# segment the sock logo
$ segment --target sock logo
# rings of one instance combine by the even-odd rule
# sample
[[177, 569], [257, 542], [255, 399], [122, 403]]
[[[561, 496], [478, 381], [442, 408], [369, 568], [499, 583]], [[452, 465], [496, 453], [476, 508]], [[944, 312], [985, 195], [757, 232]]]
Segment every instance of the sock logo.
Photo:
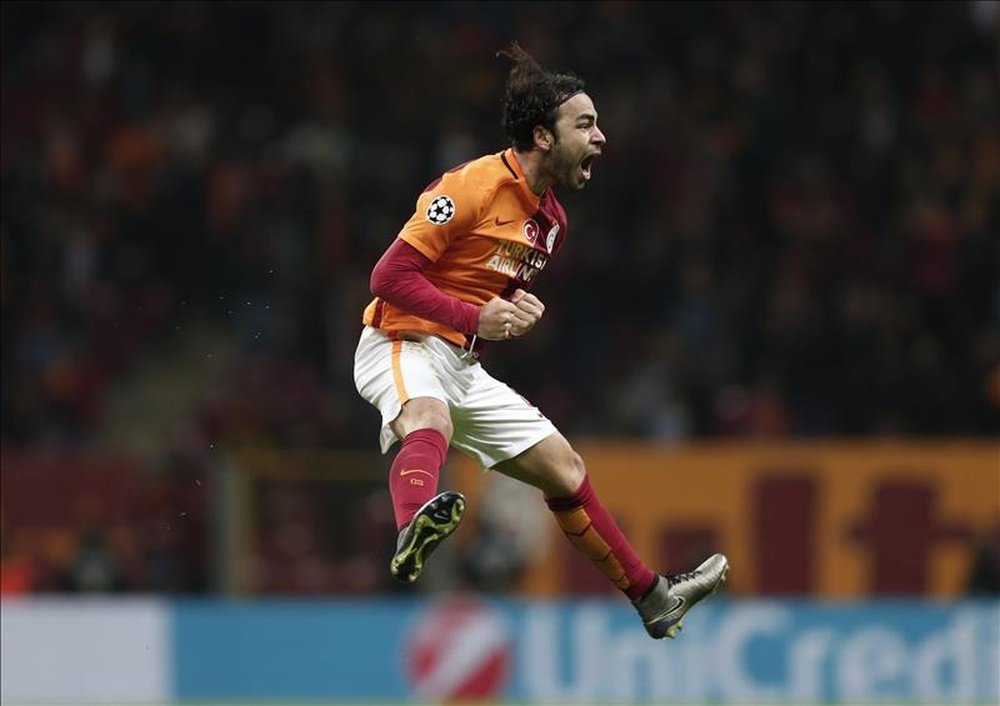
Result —
[[[402, 469], [399, 474], [401, 477], [417, 473], [422, 473], [432, 478], [433, 478], [433, 474], [425, 470], [419, 469]], [[424, 480], [420, 478], [410, 478], [408, 482], [412, 485], [421, 486], [425, 486]]]

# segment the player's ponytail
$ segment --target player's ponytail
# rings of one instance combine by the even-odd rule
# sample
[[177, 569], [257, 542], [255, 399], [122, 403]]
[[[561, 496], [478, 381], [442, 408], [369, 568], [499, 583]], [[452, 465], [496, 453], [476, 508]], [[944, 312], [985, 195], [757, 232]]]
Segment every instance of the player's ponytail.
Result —
[[585, 82], [571, 73], [552, 73], [546, 71], [514, 40], [507, 49], [498, 51], [496, 57], [509, 59], [513, 64], [507, 80], [502, 101], [502, 127], [516, 149], [529, 151], [534, 144], [533, 129], [540, 125], [555, 133], [554, 127], [558, 107], [569, 98], [584, 90]]

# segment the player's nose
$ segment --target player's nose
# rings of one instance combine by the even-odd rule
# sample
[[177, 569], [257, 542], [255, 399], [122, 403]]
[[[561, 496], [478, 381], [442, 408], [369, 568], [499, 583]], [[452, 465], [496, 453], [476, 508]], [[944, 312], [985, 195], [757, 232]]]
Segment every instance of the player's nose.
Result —
[[601, 130], [595, 126], [591, 139], [592, 143], [599, 146], [604, 146], [607, 140], [605, 136]]

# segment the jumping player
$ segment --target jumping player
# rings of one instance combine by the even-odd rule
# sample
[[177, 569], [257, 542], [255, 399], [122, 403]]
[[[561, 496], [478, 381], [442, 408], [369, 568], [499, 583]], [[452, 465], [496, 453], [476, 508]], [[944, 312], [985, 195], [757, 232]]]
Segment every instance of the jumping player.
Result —
[[364, 326], [356, 352], [354, 377], [359, 394], [382, 412], [381, 449], [385, 454], [396, 440], [403, 441], [389, 473], [389, 487], [399, 531], [397, 549], [389, 567], [393, 576], [406, 583], [418, 579], [432, 550], [458, 527], [467, 504], [456, 491], [437, 492], [439, 475], [450, 445], [472, 456], [485, 469], [494, 470], [539, 488], [563, 533], [631, 600], [652, 638], [675, 637], [685, 613], [722, 584], [729, 568], [725, 556], [716, 553], [691, 572], [659, 577], [644, 565], [592, 488], [582, 459], [540, 410], [484, 370], [477, 357], [483, 341], [507, 341], [527, 334], [544, 314], [545, 306], [528, 290], [567, 237], [567, 217], [550, 187], [584, 189], [607, 140], [598, 126], [598, 114], [582, 80], [571, 74], [545, 72], [516, 42], [500, 54], [513, 62], [502, 103], [502, 123], [512, 147], [458, 166], [429, 185], [417, 199], [416, 210], [372, 271], [371, 288], [375, 297], [363, 314]]

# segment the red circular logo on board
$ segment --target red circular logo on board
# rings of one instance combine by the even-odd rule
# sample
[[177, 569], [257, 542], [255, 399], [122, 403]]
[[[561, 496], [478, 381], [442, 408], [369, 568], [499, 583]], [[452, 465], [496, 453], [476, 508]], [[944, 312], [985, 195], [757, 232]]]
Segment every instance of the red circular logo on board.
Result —
[[540, 232], [539, 224], [533, 219], [528, 219], [524, 222], [523, 229], [524, 235], [530, 244], [534, 245], [536, 242]]
[[416, 694], [425, 699], [440, 700], [478, 698], [501, 695], [505, 691], [512, 651], [506, 621], [487, 604], [471, 597], [459, 596], [430, 604], [417, 618], [406, 639], [404, 651], [407, 676]]

